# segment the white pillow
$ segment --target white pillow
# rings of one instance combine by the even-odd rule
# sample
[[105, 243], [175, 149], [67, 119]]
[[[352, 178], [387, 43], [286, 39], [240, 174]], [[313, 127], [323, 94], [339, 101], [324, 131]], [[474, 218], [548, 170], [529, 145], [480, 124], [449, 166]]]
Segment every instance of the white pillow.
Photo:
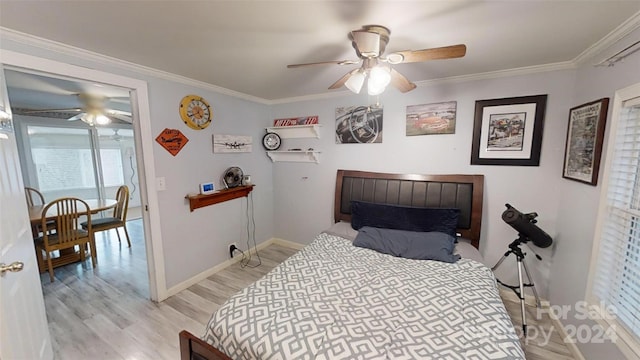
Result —
[[353, 241], [358, 234], [358, 231], [353, 229], [351, 226], [351, 223], [342, 221], [334, 224], [329, 228], [324, 231], [326, 233], [344, 238]]
[[459, 254], [462, 258], [471, 259], [479, 262], [484, 264], [484, 260], [481, 254], [478, 249], [471, 245], [470, 240], [463, 238], [458, 237], [458, 241], [454, 249], [454, 254]]

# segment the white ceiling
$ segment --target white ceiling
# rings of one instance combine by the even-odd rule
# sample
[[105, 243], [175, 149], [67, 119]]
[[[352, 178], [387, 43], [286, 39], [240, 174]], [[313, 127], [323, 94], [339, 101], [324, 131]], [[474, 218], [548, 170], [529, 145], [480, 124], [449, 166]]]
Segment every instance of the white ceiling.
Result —
[[67, 44], [137, 64], [190, 78], [269, 101], [330, 92], [327, 88], [340, 77], [358, 65], [343, 66], [333, 65], [293, 69], [286, 69], [287, 64], [357, 58], [346, 35], [366, 24], [381, 24], [391, 29], [387, 52], [437, 47], [463, 43], [468, 47], [465, 58], [396, 65], [395, 68], [414, 82], [572, 61], [640, 10], [640, 1], [309, 1], [54, 1], [14, 1], [0, 0], [0, 25], [6, 28]]

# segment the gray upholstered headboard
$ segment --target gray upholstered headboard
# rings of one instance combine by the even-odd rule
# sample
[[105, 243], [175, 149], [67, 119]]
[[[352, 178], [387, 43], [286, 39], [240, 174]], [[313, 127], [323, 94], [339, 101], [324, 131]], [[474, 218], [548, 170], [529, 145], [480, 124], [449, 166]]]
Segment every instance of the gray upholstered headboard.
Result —
[[345, 170], [337, 170], [335, 201], [335, 221], [351, 221], [351, 200], [358, 200], [376, 203], [395, 204], [419, 207], [436, 207], [457, 208], [461, 210], [457, 231], [465, 238], [470, 239], [473, 246], [479, 247], [482, 211], [484, 175], [427, 175], [393, 174]]

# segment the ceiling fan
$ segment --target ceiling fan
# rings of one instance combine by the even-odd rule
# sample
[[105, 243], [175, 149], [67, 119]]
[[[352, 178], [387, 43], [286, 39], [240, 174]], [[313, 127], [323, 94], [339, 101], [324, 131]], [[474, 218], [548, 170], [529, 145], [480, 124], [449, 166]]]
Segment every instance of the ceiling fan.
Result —
[[81, 93], [76, 95], [82, 106], [77, 108], [55, 109], [27, 110], [21, 112], [26, 115], [31, 115], [41, 113], [71, 113], [78, 112], [78, 114], [66, 119], [69, 121], [81, 120], [91, 126], [108, 124], [112, 122], [117, 122], [132, 123], [132, 115], [130, 112], [107, 108], [106, 104], [110, 99], [104, 96], [85, 93]]
[[466, 53], [466, 46], [462, 44], [436, 48], [417, 50], [407, 50], [394, 52], [387, 55], [383, 55], [390, 36], [390, 30], [384, 26], [376, 25], [365, 25], [361, 29], [350, 31], [349, 38], [359, 60], [328, 61], [287, 65], [288, 68], [295, 68], [309, 66], [333, 64], [342, 65], [349, 65], [362, 64], [360, 68], [350, 71], [330, 86], [329, 89], [336, 89], [345, 86], [355, 93], [359, 93], [366, 79], [368, 78], [368, 95], [377, 95], [383, 92], [388, 84], [390, 83], [400, 91], [405, 93], [416, 88], [415, 84], [410, 81], [403, 75], [391, 67], [391, 65], [406, 63], [421, 62], [432, 60], [463, 57]]
[[123, 140], [124, 136], [121, 135], [117, 132], [121, 129], [116, 128], [112, 129], [113, 133], [114, 134], [108, 135], [99, 135], [101, 136], [99, 137], [107, 140], [119, 142]]

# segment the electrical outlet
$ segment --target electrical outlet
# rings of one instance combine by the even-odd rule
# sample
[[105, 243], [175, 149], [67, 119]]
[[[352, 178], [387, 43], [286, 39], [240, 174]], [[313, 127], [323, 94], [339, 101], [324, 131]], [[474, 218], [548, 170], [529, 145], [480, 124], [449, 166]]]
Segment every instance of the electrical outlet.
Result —
[[235, 257], [234, 256], [234, 253], [237, 249], [238, 251], [237, 243], [233, 242], [234, 243], [229, 243], [228, 246], [230, 257], [231, 258]]

